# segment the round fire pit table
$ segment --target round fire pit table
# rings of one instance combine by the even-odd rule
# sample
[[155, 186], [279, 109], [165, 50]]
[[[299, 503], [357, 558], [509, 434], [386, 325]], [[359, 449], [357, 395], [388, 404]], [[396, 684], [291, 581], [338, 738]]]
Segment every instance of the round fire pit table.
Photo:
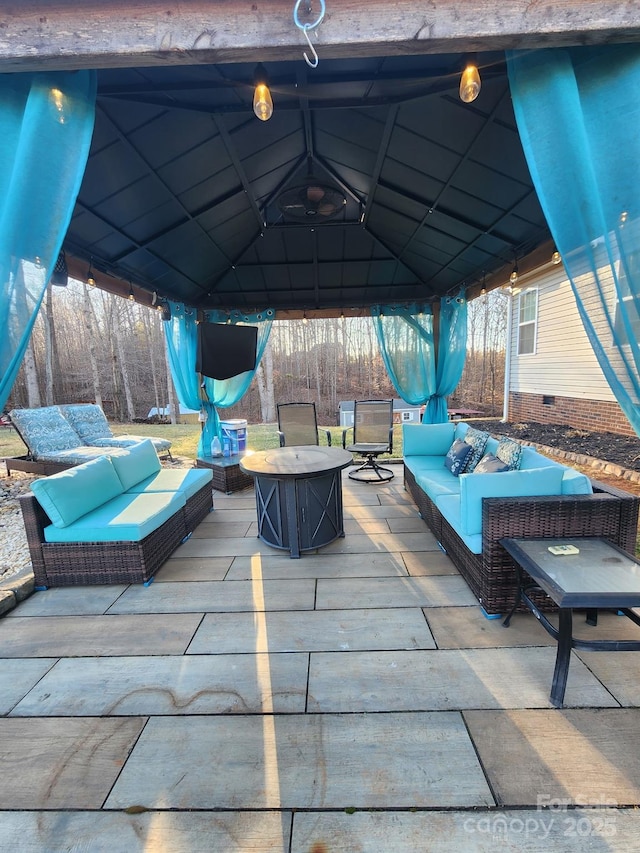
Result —
[[299, 558], [302, 551], [314, 550], [344, 536], [341, 470], [352, 463], [352, 454], [340, 448], [305, 446], [284, 447], [250, 454], [240, 460], [240, 469], [254, 477], [259, 537], [273, 547], [290, 551], [291, 558]]

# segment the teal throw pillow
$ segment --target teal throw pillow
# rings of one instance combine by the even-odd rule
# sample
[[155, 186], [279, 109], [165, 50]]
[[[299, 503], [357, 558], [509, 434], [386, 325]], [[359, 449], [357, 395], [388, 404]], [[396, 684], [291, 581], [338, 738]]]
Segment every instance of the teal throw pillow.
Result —
[[490, 453], [486, 453], [481, 459], [475, 468], [473, 474], [484, 473], [493, 473], [504, 472], [510, 470], [509, 465]]
[[459, 439], [456, 439], [449, 449], [445, 457], [444, 465], [454, 476], [458, 476], [463, 471], [465, 462], [472, 450], [471, 446]]
[[463, 471], [463, 473], [472, 473], [484, 454], [489, 437], [489, 433], [469, 427], [464, 436], [464, 441], [471, 446], [472, 450], [467, 457]]
[[520, 468], [523, 449], [520, 443], [508, 437], [500, 436], [498, 447], [495, 454], [498, 459], [507, 464], [509, 470], [516, 470]]

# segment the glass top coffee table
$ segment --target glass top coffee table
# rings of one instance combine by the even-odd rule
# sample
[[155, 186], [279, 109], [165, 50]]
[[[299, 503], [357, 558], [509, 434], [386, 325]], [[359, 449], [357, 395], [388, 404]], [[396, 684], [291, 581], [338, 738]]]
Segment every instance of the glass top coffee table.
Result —
[[240, 469], [254, 477], [259, 537], [269, 545], [289, 551], [292, 558], [299, 558], [302, 551], [313, 550], [344, 536], [341, 470], [352, 463], [352, 454], [339, 448], [303, 445], [292, 446], [257, 452], [247, 455], [240, 460]]
[[[625, 551], [601, 538], [577, 538], [561, 539], [526, 539], [506, 538], [499, 541], [513, 559], [516, 567], [518, 591], [514, 605], [503, 624], [507, 627], [518, 605], [523, 601], [544, 627], [558, 641], [557, 653], [551, 691], [551, 703], [562, 708], [572, 648], [596, 651], [627, 651], [640, 650], [640, 635], [638, 641], [588, 640], [574, 638], [572, 632], [572, 611], [577, 608], [587, 610], [587, 623], [596, 625], [598, 609], [612, 609], [620, 611], [640, 627], [640, 617], [629, 608], [640, 606], [640, 563]], [[559, 625], [557, 629], [531, 600], [529, 593], [541, 589], [559, 606]], [[549, 551], [563, 545], [561, 554]], [[532, 579], [525, 579], [524, 572]]]

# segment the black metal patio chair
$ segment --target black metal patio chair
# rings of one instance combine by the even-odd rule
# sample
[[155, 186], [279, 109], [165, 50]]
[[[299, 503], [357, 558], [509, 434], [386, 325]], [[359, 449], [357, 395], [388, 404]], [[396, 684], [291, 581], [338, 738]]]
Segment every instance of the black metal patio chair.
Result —
[[[395, 476], [393, 471], [378, 464], [377, 458], [380, 454], [393, 452], [393, 400], [367, 400], [354, 402], [354, 425], [343, 430], [342, 437], [342, 447], [349, 451], [366, 457], [364, 463], [358, 467], [349, 471], [348, 476], [352, 479], [364, 482], [377, 482], [390, 480]], [[353, 442], [347, 446], [346, 441], [347, 433], [353, 429]]]
[[[278, 431], [280, 446], [319, 445], [319, 430], [317, 423], [315, 403], [302, 403], [293, 402], [277, 404], [278, 426]], [[327, 445], [331, 446], [331, 432], [325, 429], [327, 440]]]

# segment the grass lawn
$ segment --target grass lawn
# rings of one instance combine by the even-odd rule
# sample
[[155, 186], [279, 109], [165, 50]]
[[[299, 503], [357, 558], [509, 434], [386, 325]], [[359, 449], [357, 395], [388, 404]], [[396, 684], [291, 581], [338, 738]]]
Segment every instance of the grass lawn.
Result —
[[[195, 459], [200, 430], [200, 424], [169, 425], [157, 424], [124, 424], [110, 423], [112, 431], [115, 435], [126, 434], [134, 434], [142, 436], [155, 436], [171, 440], [172, 444], [171, 451], [174, 456], [189, 459]], [[262, 450], [279, 447], [277, 424], [257, 424], [248, 426], [248, 447], [252, 450]], [[1, 428], [0, 433], [0, 458], [26, 455], [26, 449], [14, 428]], [[402, 458], [402, 434], [401, 425], [395, 425], [394, 434], [393, 455], [385, 454], [379, 458]], [[330, 427], [333, 446], [341, 447], [342, 437], [342, 427]], [[321, 430], [320, 437], [321, 444], [326, 444], [325, 434]], [[347, 436], [347, 442], [353, 437], [350, 432]]]

